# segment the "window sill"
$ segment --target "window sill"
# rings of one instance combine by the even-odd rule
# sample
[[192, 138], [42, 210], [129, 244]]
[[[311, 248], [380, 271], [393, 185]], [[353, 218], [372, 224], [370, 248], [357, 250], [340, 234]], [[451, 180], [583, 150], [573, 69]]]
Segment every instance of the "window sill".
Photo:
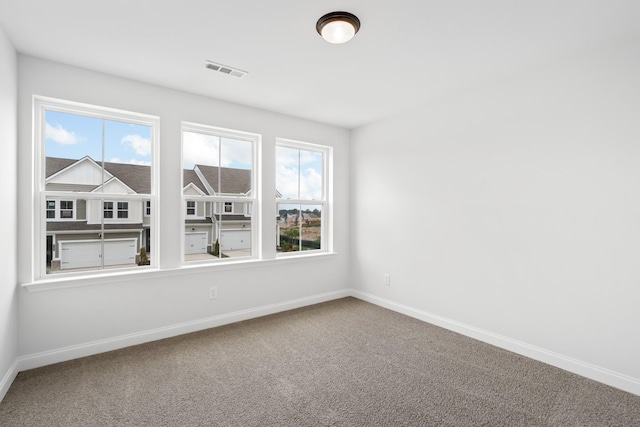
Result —
[[149, 267], [133, 270], [129, 269], [90, 275], [58, 277], [49, 277], [20, 285], [30, 293], [106, 284], [125, 282], [135, 280], [152, 280], [156, 278], [163, 278], [229, 270], [263, 267], [282, 264], [326, 259], [335, 257], [338, 253], [332, 252], [317, 253], [300, 255], [281, 256], [274, 259], [250, 259], [234, 261], [227, 261], [212, 263], [204, 263], [185, 264], [180, 267], [164, 269], [156, 267]]

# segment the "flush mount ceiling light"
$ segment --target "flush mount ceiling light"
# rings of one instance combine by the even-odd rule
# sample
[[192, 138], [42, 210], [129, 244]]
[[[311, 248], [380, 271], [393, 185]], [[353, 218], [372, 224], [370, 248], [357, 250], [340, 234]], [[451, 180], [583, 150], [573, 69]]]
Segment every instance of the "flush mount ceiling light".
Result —
[[338, 11], [329, 13], [323, 16], [317, 21], [316, 28], [318, 33], [327, 41], [334, 44], [341, 44], [347, 42], [353, 38], [360, 28], [360, 20], [354, 15], [347, 12]]

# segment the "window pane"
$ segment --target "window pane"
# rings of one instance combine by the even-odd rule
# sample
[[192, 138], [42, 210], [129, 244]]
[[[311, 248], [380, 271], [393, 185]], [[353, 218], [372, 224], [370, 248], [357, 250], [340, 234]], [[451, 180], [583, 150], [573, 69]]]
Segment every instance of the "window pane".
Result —
[[[40, 254], [46, 254], [46, 273], [70, 271], [96, 270], [136, 265], [141, 259], [149, 257], [152, 218], [150, 218], [152, 141], [157, 118], [89, 106], [83, 107], [61, 101], [46, 101], [39, 99], [34, 102], [43, 112], [42, 135], [45, 139], [38, 141], [44, 149], [45, 174], [42, 181], [36, 184], [38, 189], [44, 188], [44, 196], [56, 198], [45, 202], [46, 229], [39, 237], [36, 248]], [[68, 192], [63, 201], [47, 191]], [[129, 198], [124, 202], [117, 194], [127, 194]], [[93, 198], [100, 193], [109, 193], [102, 199]], [[59, 112], [54, 109], [74, 110], [75, 113]], [[43, 269], [35, 274], [41, 277]]]
[[187, 215], [194, 216], [196, 215], [196, 202], [194, 201], [187, 201]]
[[[94, 162], [102, 162], [102, 119], [75, 114], [46, 110], [45, 115], [45, 130], [46, 134], [45, 147], [45, 154], [47, 158], [47, 177], [53, 173], [59, 171], [69, 164], [68, 160], [79, 160], [86, 156], [90, 157]], [[67, 162], [61, 160], [67, 158]]]
[[322, 205], [310, 205], [278, 204], [278, 241], [277, 252], [291, 252], [321, 249], [322, 225]]
[[45, 114], [46, 125], [45, 160], [46, 178], [45, 189], [51, 191], [100, 191], [112, 193], [131, 193], [150, 194], [151, 134], [151, 127], [143, 125], [47, 110]]
[[[193, 131], [183, 131], [183, 196], [188, 196], [185, 200], [185, 260], [189, 261], [252, 256], [251, 244], [252, 240], [251, 218], [252, 202], [246, 199], [252, 197], [253, 141], [229, 136], [227, 131], [223, 132], [225, 136]], [[223, 197], [234, 196], [238, 201], [228, 202], [212, 199], [218, 196]]]
[[47, 200], [46, 203], [46, 218], [55, 218], [55, 201], [51, 200]]
[[281, 194], [281, 198], [286, 199], [299, 199], [299, 150], [291, 148], [276, 146], [276, 189]]
[[137, 194], [150, 194], [151, 188], [151, 127], [147, 126], [120, 121], [104, 120], [104, 139], [105, 179], [104, 192], [113, 193], [128, 193], [132, 191]]
[[104, 202], [103, 205], [103, 217], [106, 218], [110, 219], [113, 218], [113, 202]]
[[[242, 257], [251, 255], [251, 218], [245, 214], [233, 215], [226, 215], [218, 213], [202, 219], [185, 220], [185, 260], [190, 261], [199, 260]], [[223, 202], [196, 202], [196, 210], [200, 210], [200, 203], [208, 205], [202, 207], [208, 212], [215, 211], [216, 207], [212, 205], [218, 205], [217, 209], [222, 209]], [[244, 209], [251, 209], [251, 202], [237, 203]]]
[[323, 154], [320, 152], [278, 146], [276, 149], [276, 189], [281, 195], [281, 199], [322, 200], [323, 194], [323, 190], [322, 186], [323, 178], [322, 174], [323, 168]]
[[[47, 222], [47, 273], [89, 271], [136, 266], [140, 258], [140, 249], [145, 248], [145, 256], [149, 256], [147, 249], [148, 235], [141, 227], [141, 223], [123, 228], [120, 224], [106, 223], [107, 215], [103, 218], [98, 214], [96, 218], [90, 218], [86, 221], [78, 222]], [[112, 202], [102, 202], [98, 200], [90, 200], [85, 202], [93, 206], [88, 210], [101, 212], [96, 208], [102, 205], [113, 206]], [[105, 210], [105, 214], [113, 215], [113, 211]], [[142, 206], [143, 201], [137, 202]]]
[[278, 140], [276, 147], [276, 178], [277, 220], [276, 252], [298, 252], [312, 250], [330, 250], [330, 242], [323, 242], [323, 237], [326, 233], [323, 227], [323, 211], [327, 205], [325, 184], [326, 180], [327, 164], [332, 159], [325, 157], [331, 155], [330, 147], [323, 147], [292, 141]]

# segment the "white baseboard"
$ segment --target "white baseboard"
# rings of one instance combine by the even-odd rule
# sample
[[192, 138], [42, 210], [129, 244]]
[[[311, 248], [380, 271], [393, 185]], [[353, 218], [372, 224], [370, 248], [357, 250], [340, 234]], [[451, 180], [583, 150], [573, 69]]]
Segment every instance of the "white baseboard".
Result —
[[111, 338], [19, 357], [11, 366], [0, 382], [0, 400], [1, 402], [18, 373], [22, 371], [114, 350], [166, 338], [250, 319], [341, 298], [351, 296], [470, 337], [565, 370], [640, 396], [640, 379], [634, 378], [538, 347], [452, 320], [353, 289], [340, 290], [253, 308], [141, 332]]
[[14, 380], [19, 372], [18, 365], [18, 361], [14, 359], [14, 361], [7, 371], [4, 376], [0, 381], [0, 402], [4, 398]]
[[[75, 359], [144, 343], [176, 336], [272, 314], [345, 297], [352, 295], [348, 289], [337, 291], [271, 304], [197, 320], [155, 329], [67, 347], [19, 357], [17, 361], [17, 372]], [[8, 382], [9, 386], [15, 375]]]
[[640, 396], [640, 379], [625, 375], [535, 346], [468, 325], [404, 305], [364, 292], [351, 289], [351, 296], [374, 304], [441, 327], [518, 354], [562, 369]]

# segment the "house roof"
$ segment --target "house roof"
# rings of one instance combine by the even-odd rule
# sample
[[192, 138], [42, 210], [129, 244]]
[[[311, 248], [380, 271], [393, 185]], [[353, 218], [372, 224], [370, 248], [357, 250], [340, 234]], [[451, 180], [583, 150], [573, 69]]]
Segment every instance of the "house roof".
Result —
[[202, 182], [194, 170], [189, 170], [185, 169], [183, 172], [183, 188], [191, 183], [193, 184], [204, 193], [206, 194], [208, 193], [206, 187]]
[[46, 157], [46, 176], [47, 178], [78, 161], [79, 160], [71, 159], [60, 158], [50, 157]]
[[106, 170], [132, 189], [138, 194], [151, 194], [151, 174], [149, 166], [118, 163], [105, 162], [105, 170]]
[[[231, 194], [245, 194], [251, 189], [251, 170], [221, 168], [220, 173], [223, 188], [218, 189], [218, 167], [201, 165], [196, 165], [211, 188], [220, 193]], [[150, 167], [145, 165], [137, 165], [121, 163], [105, 162], [105, 170], [124, 183], [138, 194], [149, 194], [151, 189], [151, 178]], [[49, 177], [83, 159], [73, 159], [46, 157], [46, 176]], [[195, 170], [184, 169], [183, 174], [183, 186], [192, 183], [205, 194], [209, 194], [207, 187]]]
[[[216, 193], [231, 194], [245, 194], [251, 190], [251, 170], [227, 168], [224, 167], [220, 168], [220, 181], [218, 175], [218, 167], [213, 166], [199, 165], [194, 166], [200, 170], [205, 179]], [[223, 187], [219, 188], [219, 180], [222, 186]]]
[[[149, 166], [108, 162], [104, 163], [105, 170], [129, 187], [138, 194], [149, 194], [151, 187], [151, 175]], [[84, 159], [68, 159], [64, 158], [46, 157], [46, 177], [48, 178], [56, 173], [77, 163]], [[91, 159], [98, 165], [101, 163]]]

